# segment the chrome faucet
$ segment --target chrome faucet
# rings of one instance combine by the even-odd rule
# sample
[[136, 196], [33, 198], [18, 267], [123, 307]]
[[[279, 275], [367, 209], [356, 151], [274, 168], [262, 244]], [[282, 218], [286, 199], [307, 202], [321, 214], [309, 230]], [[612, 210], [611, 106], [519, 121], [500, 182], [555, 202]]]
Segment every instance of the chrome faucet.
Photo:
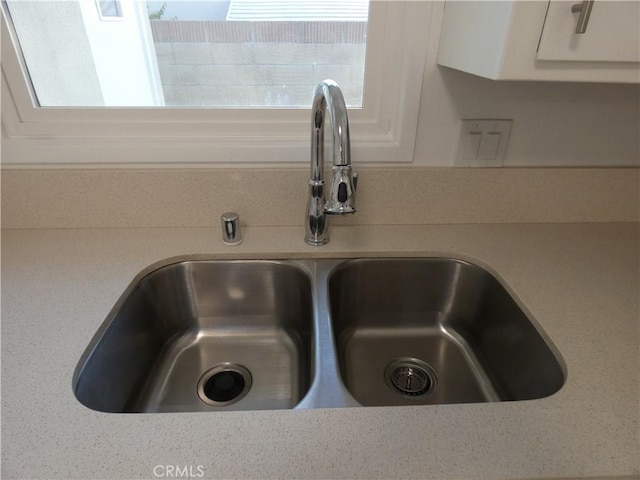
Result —
[[[339, 215], [355, 213], [355, 195], [357, 176], [351, 169], [350, 146], [350, 138], [347, 111], [343, 95], [338, 85], [333, 80], [324, 80], [316, 87], [312, 103], [311, 150], [311, 173], [309, 181], [309, 197], [305, 222], [306, 233], [305, 242], [311, 245], [325, 245], [329, 240], [327, 215]], [[333, 142], [333, 155], [332, 177], [327, 200], [324, 191], [325, 182], [323, 177], [324, 161], [324, 123], [326, 113], [330, 119]]]

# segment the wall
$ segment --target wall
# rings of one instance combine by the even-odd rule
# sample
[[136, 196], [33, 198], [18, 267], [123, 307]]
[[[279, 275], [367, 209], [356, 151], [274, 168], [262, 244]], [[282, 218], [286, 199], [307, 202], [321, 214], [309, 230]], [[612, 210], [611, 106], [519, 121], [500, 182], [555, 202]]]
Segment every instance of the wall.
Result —
[[171, 106], [295, 106], [308, 107], [315, 85], [326, 78], [334, 79], [341, 87], [348, 106], [361, 106], [366, 40], [366, 22], [325, 22], [319, 23], [280, 21], [274, 22], [150, 21], [166, 105]]
[[[226, 211], [238, 211], [242, 223], [253, 226], [299, 226], [302, 235], [306, 201], [308, 194], [308, 169], [269, 169], [150, 170], [7, 170], [2, 173], [2, 228], [78, 228], [218, 226], [220, 215]], [[331, 225], [393, 225], [480, 223], [513, 223], [628, 222], [639, 221], [640, 173], [639, 169], [513, 168], [494, 169], [444, 168], [358, 168], [357, 214], [330, 218]]]
[[[25, 62], [29, 65], [38, 98], [41, 104], [50, 106], [71, 105], [103, 105], [104, 101], [91, 51], [91, 47], [86, 31], [76, 27], [83, 24], [81, 8], [79, 2], [11, 2], [9, 9], [20, 41], [24, 46]], [[51, 39], [57, 39], [57, 49]]]
[[162, 93], [159, 89], [159, 77], [152, 47], [139, 32], [147, 23], [145, 10], [141, 10], [141, 3], [134, 0], [120, 0], [123, 16], [101, 19], [96, 2], [77, 1], [35, 2], [12, 1], [8, 6], [30, 72], [40, 106], [120, 106], [137, 105], [150, 106], [163, 104]]
[[493, 81], [437, 65], [437, 50], [443, 10], [440, 3], [432, 18], [429, 52], [425, 69], [415, 156], [416, 165], [452, 165], [455, 156], [461, 119], [469, 118], [514, 119], [505, 160], [505, 166], [640, 166], [640, 86], [636, 84], [613, 84]]
[[451, 165], [458, 138], [460, 118], [514, 119], [505, 159], [505, 166], [640, 166], [640, 98], [638, 85], [534, 82], [504, 82], [488, 80], [443, 67], [437, 67], [437, 71], [428, 71], [425, 76], [415, 156], [418, 164], [441, 165], [444, 158]]
[[[640, 91], [638, 85], [531, 82], [500, 82], [483, 79], [437, 65], [438, 39], [442, 17], [443, 3], [437, 3], [434, 8], [430, 30], [429, 53], [426, 64], [420, 108], [420, 117], [414, 159], [414, 166], [452, 166], [455, 154], [461, 118], [510, 118], [514, 121], [505, 161], [505, 166], [640, 166]], [[131, 158], [122, 157], [123, 161], [136, 160], [133, 153]], [[356, 163], [366, 163], [366, 159], [355, 158]], [[306, 168], [302, 162], [299, 168]]]
[[[358, 194], [359, 212], [352, 217], [332, 219], [332, 224], [375, 224], [573, 222], [639, 221], [640, 170], [636, 168], [505, 168], [499, 169], [423, 168], [452, 165], [460, 118], [512, 118], [514, 122], [506, 166], [607, 166], [638, 165], [640, 121], [638, 85], [612, 85], [529, 82], [494, 82], [437, 66], [438, 15], [436, 11], [424, 79], [415, 161], [413, 166], [366, 167], [365, 159], [353, 158], [361, 177]], [[216, 226], [220, 214], [227, 210], [237, 210], [246, 225], [301, 225], [307, 193], [308, 165], [302, 164], [287, 168], [143, 169], [4, 169], [2, 173], [2, 228], [52, 228], [154, 226]]]
[[91, 48], [91, 56], [95, 63], [95, 68], [100, 82], [104, 103], [97, 105], [114, 106], [149, 106], [164, 105], [158, 71], [149, 28], [146, 9], [143, 3], [136, 0], [119, 0], [123, 17], [113, 17], [101, 18], [97, 5], [93, 2], [79, 1], [83, 19], [81, 24], [75, 26], [76, 30], [85, 29]]

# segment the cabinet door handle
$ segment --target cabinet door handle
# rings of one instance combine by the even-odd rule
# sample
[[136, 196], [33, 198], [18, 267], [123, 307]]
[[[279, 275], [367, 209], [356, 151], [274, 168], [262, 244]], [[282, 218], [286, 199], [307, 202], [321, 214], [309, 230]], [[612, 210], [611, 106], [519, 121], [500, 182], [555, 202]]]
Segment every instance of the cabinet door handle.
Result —
[[577, 34], [585, 34], [593, 6], [596, 0], [585, 0], [578, 4], [572, 5], [571, 9], [572, 13], [580, 13], [576, 27], [575, 32]]

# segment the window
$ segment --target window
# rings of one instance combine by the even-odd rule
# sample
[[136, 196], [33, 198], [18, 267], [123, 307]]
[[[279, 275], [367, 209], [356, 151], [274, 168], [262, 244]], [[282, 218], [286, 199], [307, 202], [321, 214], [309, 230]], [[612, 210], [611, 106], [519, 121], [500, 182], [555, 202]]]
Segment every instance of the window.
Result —
[[[8, 0], [3, 11], [3, 162], [11, 164], [38, 163], [60, 164], [97, 163], [172, 164], [255, 163], [308, 162], [309, 109], [314, 84], [327, 77], [339, 82], [349, 105], [354, 158], [369, 162], [411, 161], [417, 118], [431, 7], [430, 2], [341, 0], [323, 0], [232, 0], [225, 2], [146, 2], [127, 0], [116, 2], [125, 22], [91, 24], [85, 0], [55, 1], [56, 11], [41, 8], [50, 2]], [[41, 38], [29, 38], [29, 28], [36, 31], [43, 14], [48, 25], [91, 25], [82, 32], [66, 28], [68, 47], [57, 47], [55, 56], [48, 55]], [[118, 38], [107, 36], [105, 27], [119, 28]], [[210, 19], [195, 11], [209, 5]], [[305, 4], [315, 6], [305, 11], [293, 8]], [[77, 55], [82, 46], [88, 55]]]
[[120, 2], [119, 0], [97, 0], [97, 4], [101, 17], [106, 18], [117, 18], [122, 17]]
[[[311, 87], [325, 78], [332, 78], [341, 86], [349, 106], [362, 107], [368, 7], [368, 0], [258, 0], [142, 2], [138, 0], [124, 0], [127, 16], [123, 16], [120, 2], [100, 0], [96, 11], [83, 2], [39, 2], [20, 0], [7, 0], [7, 5], [39, 106], [104, 106], [303, 107], [308, 106]], [[104, 23], [106, 17], [119, 17], [120, 23]], [[72, 64], [61, 69], [61, 58]]]

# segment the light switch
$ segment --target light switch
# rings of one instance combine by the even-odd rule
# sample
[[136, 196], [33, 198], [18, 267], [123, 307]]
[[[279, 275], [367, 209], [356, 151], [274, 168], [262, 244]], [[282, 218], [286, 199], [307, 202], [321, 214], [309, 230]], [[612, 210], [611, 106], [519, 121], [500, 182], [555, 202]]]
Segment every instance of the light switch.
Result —
[[477, 158], [481, 161], [492, 161], [496, 159], [501, 137], [501, 133], [497, 132], [489, 132], [482, 135], [482, 139], [480, 143]]
[[470, 132], [467, 134], [463, 158], [466, 160], [475, 160], [478, 154], [479, 149], [482, 137], [482, 132]]
[[462, 119], [454, 165], [464, 167], [501, 167], [504, 163], [511, 128], [512, 120], [504, 119]]

